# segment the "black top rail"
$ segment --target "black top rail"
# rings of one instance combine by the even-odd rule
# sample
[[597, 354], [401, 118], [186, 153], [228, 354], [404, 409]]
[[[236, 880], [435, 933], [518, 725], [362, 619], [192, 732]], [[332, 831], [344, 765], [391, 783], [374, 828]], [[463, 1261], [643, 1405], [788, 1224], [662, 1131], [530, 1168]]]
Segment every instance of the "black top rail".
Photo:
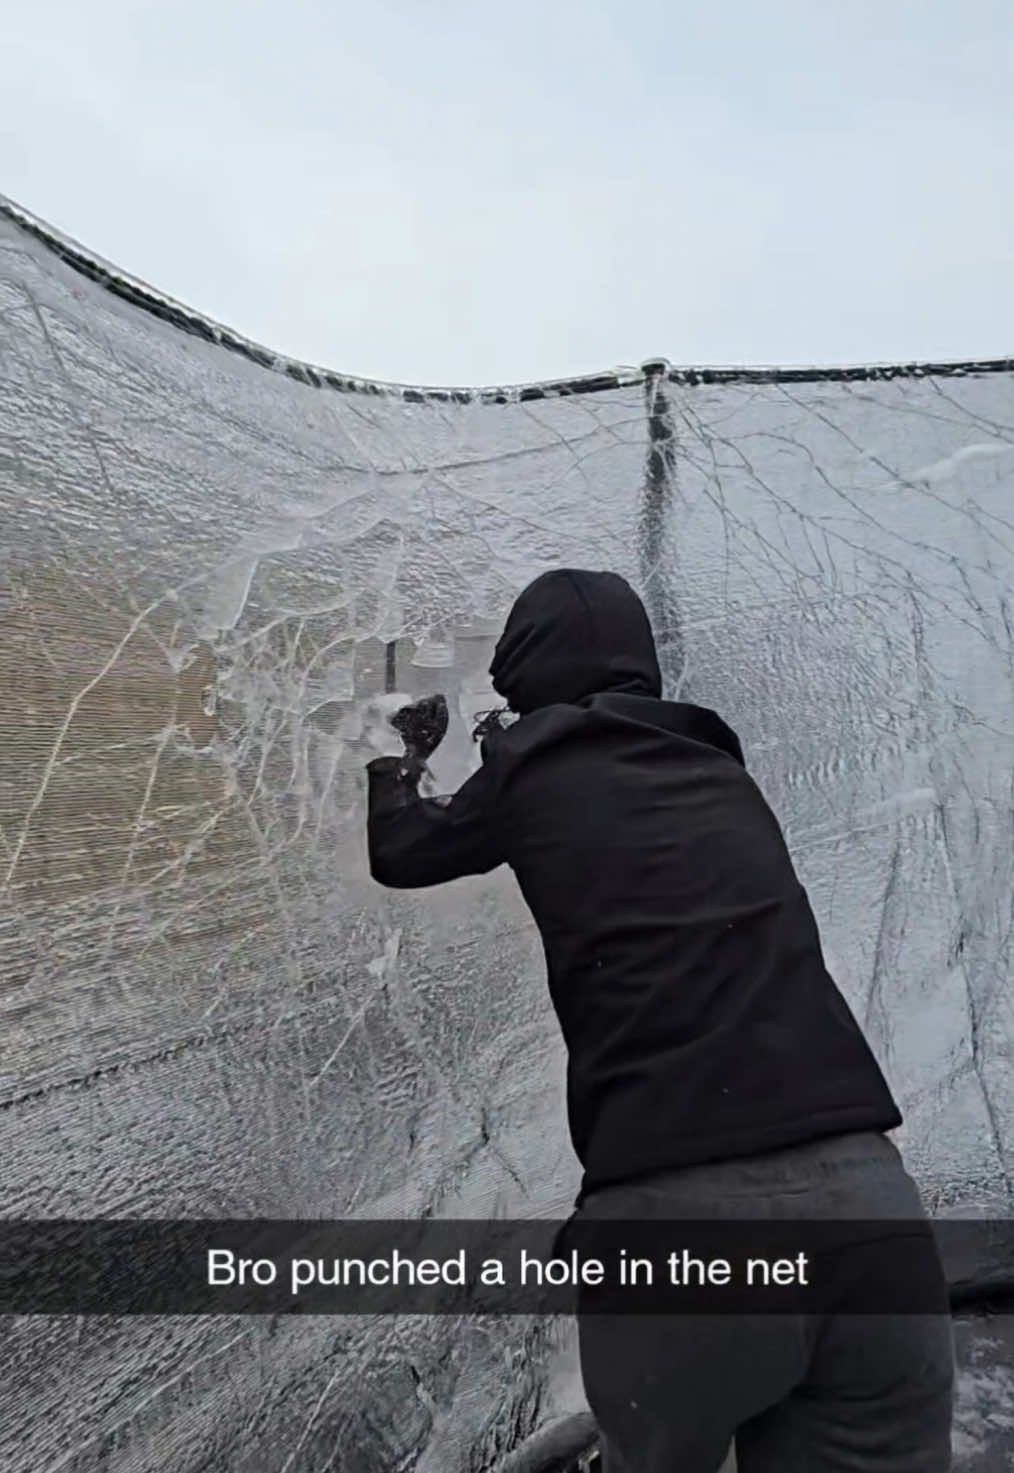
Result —
[[640, 385], [659, 377], [679, 386], [793, 384], [828, 382], [867, 382], [934, 377], [955, 378], [1014, 372], [1014, 358], [813, 367], [741, 366], [716, 367], [672, 366], [666, 358], [650, 358], [637, 367], [624, 367], [587, 375], [509, 386], [471, 387], [416, 386], [363, 378], [330, 370], [273, 352], [124, 272], [0, 194], [0, 215], [39, 241], [67, 265], [108, 292], [169, 325], [313, 388], [399, 400], [406, 403], [505, 404], [597, 393]]

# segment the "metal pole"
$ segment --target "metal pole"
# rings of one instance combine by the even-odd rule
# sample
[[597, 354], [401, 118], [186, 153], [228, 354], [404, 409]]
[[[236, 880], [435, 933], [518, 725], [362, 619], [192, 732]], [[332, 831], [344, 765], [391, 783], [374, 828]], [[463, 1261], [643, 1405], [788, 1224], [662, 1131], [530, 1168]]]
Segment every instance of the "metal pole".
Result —
[[639, 569], [643, 597], [655, 633], [665, 694], [681, 689], [685, 664], [685, 651], [678, 602], [674, 592], [675, 552], [669, 541], [673, 498], [676, 485], [676, 432], [669, 398], [665, 389], [669, 365], [665, 360], [648, 360], [643, 365], [648, 444], [644, 489], [638, 531]]

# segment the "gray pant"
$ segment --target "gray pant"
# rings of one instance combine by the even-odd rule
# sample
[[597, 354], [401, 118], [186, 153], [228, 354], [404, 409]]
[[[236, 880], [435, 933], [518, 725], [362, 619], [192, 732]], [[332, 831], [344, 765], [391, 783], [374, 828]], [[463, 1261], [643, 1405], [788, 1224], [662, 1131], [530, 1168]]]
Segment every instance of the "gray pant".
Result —
[[[945, 1315], [622, 1315], [579, 1317], [581, 1366], [588, 1402], [600, 1429], [605, 1473], [718, 1473], [734, 1438], [738, 1473], [945, 1473], [949, 1470], [954, 1359], [951, 1320]], [[684, 1170], [590, 1193], [575, 1214], [575, 1220], [616, 1219], [914, 1219], [924, 1216], [919, 1195], [894, 1146], [882, 1135], [864, 1132], [762, 1156]]]

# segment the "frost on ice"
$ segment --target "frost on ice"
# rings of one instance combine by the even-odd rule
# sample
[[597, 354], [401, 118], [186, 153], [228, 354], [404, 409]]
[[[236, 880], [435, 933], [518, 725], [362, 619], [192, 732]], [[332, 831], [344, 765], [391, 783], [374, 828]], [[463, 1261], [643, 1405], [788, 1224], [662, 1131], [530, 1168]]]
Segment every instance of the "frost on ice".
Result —
[[[318, 374], [228, 346], [219, 329], [187, 330], [82, 274], [12, 213], [0, 218], [0, 478], [5, 552], [0, 574], [0, 907], [2, 1148], [8, 1216], [562, 1215], [578, 1176], [564, 1132], [562, 1064], [533, 927], [504, 873], [421, 895], [384, 893], [367, 878], [363, 762], [398, 746], [386, 718], [401, 701], [440, 688], [451, 705], [451, 731], [433, 763], [436, 788], [456, 786], [475, 764], [474, 715], [496, 703], [485, 671], [500, 622], [524, 582], [559, 563], [617, 569], [643, 590], [661, 640], [669, 691], [718, 708], [741, 733], [749, 762], [785, 825], [839, 977], [903, 1102], [905, 1155], [934, 1203], [1011, 1202], [1013, 1004], [1009, 985], [1014, 883], [1014, 637], [1012, 633], [1014, 394], [1009, 372], [707, 382], [622, 375], [596, 392], [425, 396], [330, 385]], [[0, 1402], [0, 1462], [12, 1469], [342, 1469], [486, 1469], [551, 1412], [565, 1330], [527, 1321], [193, 1321], [27, 1322], [10, 1341], [30, 1430], [7, 1395]]]

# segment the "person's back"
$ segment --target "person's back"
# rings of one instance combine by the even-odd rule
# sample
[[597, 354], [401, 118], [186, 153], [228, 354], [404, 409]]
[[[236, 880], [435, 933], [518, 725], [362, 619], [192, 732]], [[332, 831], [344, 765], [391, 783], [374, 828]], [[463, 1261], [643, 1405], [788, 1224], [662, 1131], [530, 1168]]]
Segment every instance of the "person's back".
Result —
[[[900, 1114], [861, 1031], [825, 967], [817, 927], [776, 820], [745, 766], [738, 738], [713, 711], [664, 700], [651, 629], [639, 598], [617, 575], [563, 570], [538, 578], [517, 600], [490, 666], [495, 688], [521, 719], [484, 739], [482, 767], [449, 802], [426, 802], [414, 793], [418, 769], [385, 758], [371, 764], [370, 851], [373, 876], [390, 886], [426, 885], [509, 864], [543, 938], [551, 996], [568, 1050], [568, 1108], [572, 1142], [584, 1168], [582, 1202], [600, 1202], [654, 1181], [696, 1182], [699, 1206], [723, 1200], [738, 1162], [778, 1162], [770, 1193], [796, 1157], [825, 1171], [820, 1141], [838, 1162], [841, 1141], [869, 1139], [880, 1170], [895, 1171], [896, 1154], [880, 1133], [901, 1124]], [[715, 1441], [661, 1438], [657, 1456], [630, 1463], [623, 1440], [643, 1440], [643, 1411], [623, 1433], [593, 1363], [598, 1353], [582, 1327], [587, 1392], [601, 1424], [616, 1468], [662, 1470], [666, 1458], [686, 1457], [688, 1470], [709, 1468]], [[939, 1426], [933, 1424], [937, 1461], [908, 1462], [821, 1462], [807, 1449], [806, 1468], [943, 1469]], [[623, 1330], [601, 1330], [607, 1365]], [[726, 1440], [743, 1420], [730, 1399]], [[789, 1200], [806, 1191], [806, 1181], [793, 1180]], [[675, 1366], [680, 1358], [671, 1339], [664, 1356]], [[869, 1201], [885, 1201], [879, 1182]]]
[[569, 1053], [568, 1100], [573, 1145], [585, 1169], [585, 1190], [667, 1168], [755, 1153], [850, 1130], [894, 1128], [901, 1120], [882, 1076], [838, 989], [828, 975], [807, 897], [797, 880], [777, 822], [740, 760], [734, 735], [709, 711], [635, 695], [597, 694], [572, 705], [553, 705], [534, 713], [497, 739], [497, 816], [506, 855], [544, 940], [549, 986]]

